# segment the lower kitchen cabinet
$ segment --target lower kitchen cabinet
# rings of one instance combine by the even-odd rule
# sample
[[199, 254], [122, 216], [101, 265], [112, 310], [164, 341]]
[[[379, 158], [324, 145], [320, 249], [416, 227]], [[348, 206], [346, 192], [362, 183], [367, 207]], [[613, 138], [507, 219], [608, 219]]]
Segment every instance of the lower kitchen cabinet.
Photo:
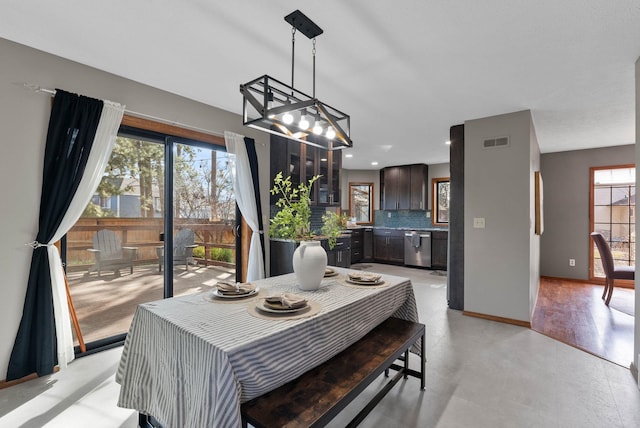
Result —
[[373, 229], [373, 237], [374, 257], [375, 261], [402, 264], [404, 263], [404, 233], [402, 230], [384, 229]]
[[362, 261], [363, 257], [363, 245], [364, 229], [358, 228], [351, 230], [351, 263], [353, 264]]
[[337, 239], [335, 247], [333, 249], [329, 249], [328, 241], [325, 239], [320, 242], [327, 254], [327, 264], [331, 266], [341, 267], [345, 267], [347, 268], [351, 266], [351, 237], [341, 237]]
[[364, 228], [363, 232], [362, 255], [362, 262], [370, 262], [374, 260], [373, 255], [373, 228]]
[[431, 258], [431, 267], [434, 269], [438, 269], [447, 270], [448, 237], [448, 231], [432, 231], [431, 236], [432, 251]]
[[270, 276], [276, 276], [294, 272], [292, 263], [293, 255], [299, 243], [293, 240], [277, 239], [272, 238], [270, 241]]

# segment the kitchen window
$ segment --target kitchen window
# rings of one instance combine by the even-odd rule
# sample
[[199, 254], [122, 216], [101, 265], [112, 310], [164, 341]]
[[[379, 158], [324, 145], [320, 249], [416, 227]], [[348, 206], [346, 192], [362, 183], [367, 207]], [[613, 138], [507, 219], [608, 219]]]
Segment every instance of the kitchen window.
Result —
[[443, 177], [441, 178], [433, 178], [432, 183], [432, 212], [433, 218], [432, 222], [434, 226], [448, 226], [449, 218], [450, 185], [450, 177]]

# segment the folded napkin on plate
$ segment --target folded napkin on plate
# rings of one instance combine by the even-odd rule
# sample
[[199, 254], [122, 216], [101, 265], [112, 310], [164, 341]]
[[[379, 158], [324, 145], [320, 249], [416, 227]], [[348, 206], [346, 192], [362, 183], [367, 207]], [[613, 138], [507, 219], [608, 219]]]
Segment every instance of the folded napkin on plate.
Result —
[[284, 293], [278, 296], [274, 296], [266, 297], [265, 300], [266, 302], [274, 304], [280, 304], [286, 308], [294, 309], [306, 306], [307, 300], [300, 296], [290, 293]]
[[350, 273], [348, 274], [348, 278], [353, 281], [370, 282], [376, 282], [380, 280], [382, 276], [380, 274], [365, 272], [353, 272], [355, 273]]
[[251, 283], [237, 283], [234, 281], [227, 280], [217, 281], [216, 287], [219, 292], [225, 294], [244, 294], [249, 293], [255, 290], [256, 288], [255, 284]]

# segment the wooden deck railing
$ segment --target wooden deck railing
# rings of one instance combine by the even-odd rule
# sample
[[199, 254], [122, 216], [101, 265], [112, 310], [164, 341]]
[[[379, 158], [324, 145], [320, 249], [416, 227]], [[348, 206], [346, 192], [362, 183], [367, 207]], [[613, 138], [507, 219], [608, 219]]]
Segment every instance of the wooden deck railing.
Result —
[[[110, 229], [117, 233], [121, 241], [121, 246], [138, 247], [136, 265], [157, 263], [158, 259], [156, 248], [164, 244], [160, 239], [160, 235], [163, 230], [163, 219], [157, 218], [81, 218], [67, 234], [67, 269], [75, 271], [85, 269], [94, 263], [93, 255], [87, 250], [93, 247], [92, 243], [95, 232], [102, 229]], [[195, 234], [195, 244], [204, 247], [204, 257], [194, 257], [200, 264], [235, 267], [235, 246], [234, 225], [189, 219], [189, 220], [176, 221], [175, 231], [182, 228], [191, 228]], [[227, 249], [232, 252], [232, 262], [210, 259], [210, 248], [218, 248]]]

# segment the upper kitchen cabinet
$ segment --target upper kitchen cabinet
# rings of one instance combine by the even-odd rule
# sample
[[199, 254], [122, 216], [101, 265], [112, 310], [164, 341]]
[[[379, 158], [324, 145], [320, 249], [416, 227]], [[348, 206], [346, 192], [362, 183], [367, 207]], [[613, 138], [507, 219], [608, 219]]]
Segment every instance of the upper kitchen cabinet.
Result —
[[414, 164], [411, 165], [387, 167], [380, 170], [380, 191], [381, 209], [386, 210], [426, 210], [427, 206], [428, 176], [428, 166], [425, 164]]
[[428, 166], [424, 164], [415, 164], [409, 166], [410, 170], [410, 210], [427, 210], [428, 186]]
[[341, 150], [332, 151], [328, 151], [316, 148], [318, 161], [318, 174], [322, 176], [318, 179], [317, 187], [318, 205], [340, 206], [340, 186], [341, 154]]
[[[270, 161], [271, 179], [282, 170], [284, 177], [290, 175], [293, 186], [297, 187], [302, 181], [307, 182], [315, 175], [321, 175], [320, 179], [314, 184], [311, 195], [312, 205], [333, 206], [340, 206], [340, 188], [341, 150], [329, 151], [294, 141], [275, 135], [270, 135]], [[278, 198], [272, 194], [271, 205], [275, 204]]]

